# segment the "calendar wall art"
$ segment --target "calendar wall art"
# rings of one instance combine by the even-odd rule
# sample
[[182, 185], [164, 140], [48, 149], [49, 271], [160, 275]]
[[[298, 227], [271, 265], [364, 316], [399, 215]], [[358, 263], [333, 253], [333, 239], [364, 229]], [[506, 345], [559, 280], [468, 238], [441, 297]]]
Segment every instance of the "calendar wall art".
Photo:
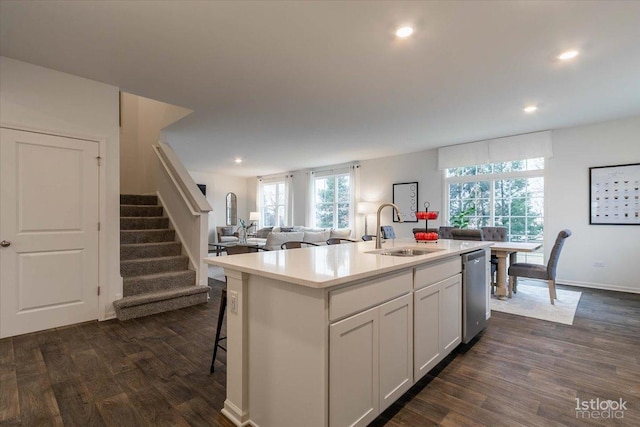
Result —
[[640, 163], [634, 164], [594, 167], [589, 168], [590, 176], [590, 224], [597, 225], [640, 225]]

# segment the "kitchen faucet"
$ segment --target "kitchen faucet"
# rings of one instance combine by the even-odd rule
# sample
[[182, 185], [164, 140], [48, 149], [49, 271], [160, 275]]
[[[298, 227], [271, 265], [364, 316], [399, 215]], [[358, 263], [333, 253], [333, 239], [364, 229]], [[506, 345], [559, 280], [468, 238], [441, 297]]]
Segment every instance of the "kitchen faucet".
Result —
[[400, 222], [404, 222], [403, 221], [399, 208], [395, 204], [391, 203], [384, 203], [378, 208], [377, 215], [377, 220], [376, 243], [376, 249], [381, 249], [381, 233], [380, 220], [381, 212], [384, 207], [389, 206], [394, 208]]

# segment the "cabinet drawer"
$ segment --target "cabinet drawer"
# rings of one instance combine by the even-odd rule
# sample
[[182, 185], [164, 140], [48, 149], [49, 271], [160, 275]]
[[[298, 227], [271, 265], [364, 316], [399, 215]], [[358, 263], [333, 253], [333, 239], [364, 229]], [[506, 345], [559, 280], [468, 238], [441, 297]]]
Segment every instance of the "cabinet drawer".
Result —
[[415, 269], [414, 288], [417, 289], [436, 283], [461, 272], [462, 268], [461, 269], [462, 264], [460, 256], [454, 256], [449, 258], [422, 266]]
[[329, 320], [332, 322], [336, 320], [380, 304], [402, 295], [411, 291], [413, 286], [412, 270], [366, 281], [360, 284], [338, 289], [329, 293]]

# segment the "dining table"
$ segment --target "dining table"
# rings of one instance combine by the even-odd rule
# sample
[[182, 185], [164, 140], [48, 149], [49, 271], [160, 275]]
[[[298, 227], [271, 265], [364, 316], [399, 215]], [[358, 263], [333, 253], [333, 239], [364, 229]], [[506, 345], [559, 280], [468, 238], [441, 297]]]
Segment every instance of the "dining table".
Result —
[[507, 272], [507, 264], [506, 259], [509, 255], [509, 265], [516, 263], [517, 252], [534, 252], [542, 246], [542, 242], [495, 242], [491, 248], [491, 253], [498, 258], [496, 285], [496, 292], [498, 299], [503, 300], [507, 298], [508, 279]]

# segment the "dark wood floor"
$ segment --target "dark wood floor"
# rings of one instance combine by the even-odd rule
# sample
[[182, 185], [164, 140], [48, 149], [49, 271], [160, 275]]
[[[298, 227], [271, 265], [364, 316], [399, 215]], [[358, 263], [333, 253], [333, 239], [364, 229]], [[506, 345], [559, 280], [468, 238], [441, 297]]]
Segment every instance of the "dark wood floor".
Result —
[[[473, 345], [460, 348], [375, 421], [373, 426], [585, 426], [640, 425], [640, 295], [581, 289], [583, 293], [574, 324], [569, 326], [494, 312], [488, 328]], [[214, 285], [210, 304], [130, 321], [95, 322], [0, 340], [0, 425], [132, 426], [163, 425], [232, 426], [220, 413], [225, 394], [225, 352], [219, 352], [215, 375], [208, 375], [221, 286], [219, 282]], [[622, 420], [594, 420], [576, 419], [576, 399], [627, 400], [627, 409]]]

